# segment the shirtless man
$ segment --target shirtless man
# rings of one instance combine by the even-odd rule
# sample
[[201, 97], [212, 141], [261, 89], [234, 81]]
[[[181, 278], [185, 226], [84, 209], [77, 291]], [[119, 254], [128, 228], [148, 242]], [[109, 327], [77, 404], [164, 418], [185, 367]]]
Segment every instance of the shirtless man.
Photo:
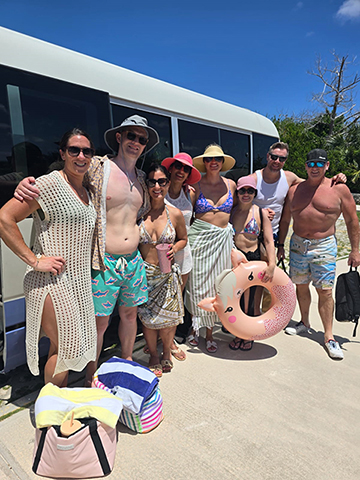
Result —
[[[148, 152], [158, 144], [159, 140], [157, 132], [149, 126], [146, 119], [137, 115], [133, 115], [123, 121], [121, 125], [105, 132], [105, 141], [117, 156], [93, 157], [88, 173], [91, 187], [91, 197], [97, 212], [97, 219], [94, 235], [92, 253], [92, 273], [93, 295], [97, 326], [97, 360], [100, 354], [103, 342], [103, 337], [108, 325], [110, 316], [118, 302], [120, 320], [119, 327], [119, 336], [121, 344], [122, 357], [131, 360], [137, 329], [137, 306], [147, 301], [147, 283], [142, 258], [138, 250], [139, 230], [136, 221], [149, 210], [150, 206], [148, 193], [145, 184], [145, 174], [134, 166], [141, 155]], [[19, 200], [28, 199], [39, 192], [32, 184], [36, 179], [29, 177], [20, 183], [15, 195]], [[87, 369], [87, 384], [97, 368], [97, 362], [91, 362]]]
[[[284, 207], [279, 233], [279, 243], [283, 244], [287, 233], [291, 217], [293, 217], [293, 233], [290, 245], [290, 277], [296, 285], [297, 297], [301, 313], [301, 321], [293, 327], [287, 327], [284, 331], [292, 336], [306, 331], [310, 328], [309, 313], [311, 298], [309, 284], [311, 279], [318, 295], [318, 309], [324, 328], [324, 336], [325, 346], [331, 358], [342, 359], [343, 353], [338, 343], [334, 339], [332, 330], [333, 324], [334, 303], [332, 295], [335, 279], [336, 259], [337, 249], [335, 235], [335, 223], [342, 212], [346, 224], [351, 247], [348, 264], [354, 267], [360, 266], [359, 241], [359, 223], [356, 213], [356, 208], [354, 200], [347, 186], [342, 184], [333, 185], [331, 180], [324, 176], [329, 166], [326, 152], [321, 149], [315, 149], [308, 153], [306, 162], [307, 180], [290, 188]], [[278, 257], [284, 256], [284, 247], [280, 246], [278, 252]]]

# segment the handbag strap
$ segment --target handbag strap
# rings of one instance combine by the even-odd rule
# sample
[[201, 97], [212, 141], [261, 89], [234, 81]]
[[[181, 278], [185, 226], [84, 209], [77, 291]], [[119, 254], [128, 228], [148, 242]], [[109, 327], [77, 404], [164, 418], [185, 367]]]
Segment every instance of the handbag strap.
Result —
[[284, 261], [283, 257], [282, 257], [278, 260], [277, 267], [281, 266], [280, 267], [284, 270], [284, 272], [288, 275]]
[[41, 434], [37, 449], [32, 468], [32, 470], [36, 475], [39, 464], [43, 450], [45, 442], [45, 440], [48, 429], [49, 428], [45, 427], [41, 429]]
[[101, 440], [97, 428], [97, 423], [95, 419], [91, 419], [89, 423], [89, 430], [92, 441], [100, 463], [101, 467], [105, 476], [111, 473], [111, 469]]

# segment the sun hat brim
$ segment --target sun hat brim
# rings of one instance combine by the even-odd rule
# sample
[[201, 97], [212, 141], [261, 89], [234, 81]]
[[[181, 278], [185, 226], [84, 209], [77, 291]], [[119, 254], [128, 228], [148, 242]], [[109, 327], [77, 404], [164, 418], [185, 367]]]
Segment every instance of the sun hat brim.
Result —
[[[168, 157], [164, 159], [161, 163], [165, 168], [169, 169], [174, 162], [178, 161], [187, 166], [191, 167], [191, 171], [189, 175], [185, 181], [184, 184], [188, 184], [192, 185], [198, 183], [201, 179], [201, 173], [188, 161], [182, 158], [176, 157]], [[189, 158], [191, 158], [190, 155]]]
[[147, 125], [147, 121], [145, 118], [135, 115], [124, 120], [121, 125], [107, 130], [104, 135], [104, 139], [107, 146], [117, 154], [119, 146], [119, 144], [116, 139], [116, 133], [120, 132], [129, 128], [130, 127], [137, 127], [142, 128], [147, 131], [148, 135], [148, 141], [142, 155], [151, 151], [159, 142], [159, 137], [157, 131], [151, 127]]

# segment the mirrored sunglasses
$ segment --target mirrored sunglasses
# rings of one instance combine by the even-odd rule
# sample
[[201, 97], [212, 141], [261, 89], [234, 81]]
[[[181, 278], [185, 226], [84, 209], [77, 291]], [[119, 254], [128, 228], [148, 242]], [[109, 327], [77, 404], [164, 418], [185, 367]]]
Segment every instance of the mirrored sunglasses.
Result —
[[137, 139], [140, 144], [144, 146], [145, 145], [148, 143], [148, 138], [141, 136], [140, 136], [133, 132], [129, 131], [126, 132], [127, 136], [127, 139], [131, 141], [135, 141]]
[[79, 147], [75, 146], [70, 146], [66, 148], [70, 156], [75, 157], [79, 156], [81, 152], [82, 152], [85, 158], [91, 158], [93, 157], [95, 152], [94, 151], [92, 148], [85, 148], [83, 149]]
[[180, 171], [181, 170], [183, 169], [185, 173], [190, 173], [191, 169], [191, 167], [182, 163], [178, 161], [175, 161], [174, 164], [173, 163], [175, 169]]
[[155, 187], [155, 186], [157, 182], [159, 186], [162, 187], [166, 186], [169, 182], [170, 181], [166, 178], [161, 178], [157, 179], [147, 179], [147, 183], [148, 187], [152, 188]]
[[255, 194], [255, 189], [251, 187], [247, 188], [243, 187], [238, 190], [241, 196], [242, 195], [247, 194], [251, 195]]
[[287, 159], [287, 157], [271, 154], [270, 155], [271, 160], [276, 161], [278, 159], [280, 162], [284, 163]]
[[204, 162], [209, 163], [213, 160], [214, 160], [219, 163], [224, 161], [224, 157], [204, 157], [203, 160]]
[[326, 162], [322, 161], [309, 161], [305, 164], [310, 168], [316, 167], [315, 166], [319, 168], [323, 168], [325, 166]]

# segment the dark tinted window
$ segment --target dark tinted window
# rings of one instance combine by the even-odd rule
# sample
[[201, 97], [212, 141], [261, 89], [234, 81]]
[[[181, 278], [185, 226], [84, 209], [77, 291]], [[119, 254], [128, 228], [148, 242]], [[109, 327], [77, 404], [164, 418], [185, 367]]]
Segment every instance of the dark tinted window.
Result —
[[236, 163], [232, 170], [226, 173], [225, 176], [232, 179], [236, 182], [239, 177], [247, 175], [250, 173], [250, 136], [248, 135], [238, 133], [225, 130], [220, 130], [220, 137], [221, 145], [225, 153], [235, 157]]
[[52, 162], [58, 159], [58, 143], [64, 132], [74, 127], [78, 127], [89, 133], [97, 149], [97, 154], [106, 154], [108, 150], [103, 139], [103, 132], [110, 127], [110, 114], [108, 94], [68, 83], [6, 67], [0, 66], [0, 202], [0, 206], [12, 196], [15, 186], [21, 178], [28, 175], [39, 176], [45, 173]]
[[188, 153], [193, 158], [203, 153], [206, 146], [212, 143], [216, 143], [219, 144], [219, 132], [217, 128], [207, 126], [182, 120], [178, 120], [179, 133], [180, 151]]
[[274, 143], [278, 141], [277, 137], [266, 136], [258, 133], [253, 133], [253, 171], [263, 168], [266, 164], [266, 155], [268, 151], [270, 146]]
[[148, 121], [148, 125], [155, 129], [158, 133], [160, 139], [160, 143], [146, 155], [145, 159], [140, 158], [137, 163], [137, 167], [146, 171], [152, 162], [160, 163], [163, 159], [172, 155], [173, 150], [172, 146], [171, 123], [170, 117], [142, 111], [137, 109], [116, 105], [111, 105], [113, 118], [113, 126], [120, 125], [124, 119], [132, 115], [139, 115], [145, 117]]

